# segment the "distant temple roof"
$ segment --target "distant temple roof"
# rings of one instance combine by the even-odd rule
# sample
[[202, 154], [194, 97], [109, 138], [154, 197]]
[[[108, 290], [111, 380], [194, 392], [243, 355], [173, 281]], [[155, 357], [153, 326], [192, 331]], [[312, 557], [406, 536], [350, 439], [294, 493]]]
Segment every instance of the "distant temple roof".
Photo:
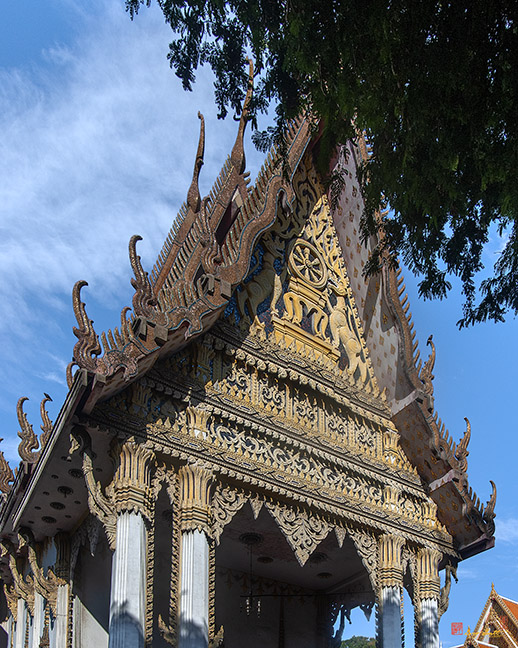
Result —
[[509, 648], [518, 648], [518, 602], [498, 594], [492, 584], [490, 594], [473, 631], [468, 630], [463, 646], [484, 647]]

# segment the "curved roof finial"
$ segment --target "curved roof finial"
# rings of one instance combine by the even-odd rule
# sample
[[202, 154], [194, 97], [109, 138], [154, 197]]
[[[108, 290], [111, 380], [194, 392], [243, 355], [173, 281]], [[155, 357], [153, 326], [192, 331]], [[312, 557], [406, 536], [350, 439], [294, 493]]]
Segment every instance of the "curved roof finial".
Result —
[[427, 341], [427, 345], [431, 347], [431, 352], [429, 357], [423, 366], [420, 374], [420, 378], [424, 385], [424, 391], [427, 395], [432, 396], [434, 391], [433, 384], [434, 375], [433, 374], [434, 364], [435, 366], [436, 351], [435, 346], [433, 342], [433, 335], [430, 335]]
[[492, 491], [490, 498], [485, 507], [483, 513], [483, 519], [489, 527], [489, 534], [493, 535], [495, 530], [494, 519], [496, 516], [494, 512], [495, 507], [496, 503], [497, 492], [495, 483], [491, 479]]
[[[0, 492], [6, 495], [9, 493], [12, 487], [10, 483], [14, 481], [14, 475], [10, 467], [8, 462], [5, 458], [3, 452], [0, 451]], [[4, 441], [1, 438], [0, 441]]]
[[41, 429], [42, 433], [40, 437], [40, 442], [42, 450], [46, 444], [49, 438], [52, 431], [53, 424], [49, 417], [48, 413], [45, 408], [45, 404], [52, 401], [52, 398], [48, 394], [44, 393], [44, 397], [40, 404], [40, 413], [42, 421]]
[[200, 131], [198, 147], [194, 166], [192, 182], [187, 195], [187, 206], [192, 212], [196, 213], [200, 210], [201, 199], [198, 182], [201, 168], [204, 162], [205, 134], [205, 125], [204, 116], [198, 111], [198, 117], [201, 121], [200, 126]]
[[18, 420], [21, 430], [17, 433], [21, 441], [18, 447], [18, 453], [22, 460], [32, 464], [36, 462], [40, 456], [40, 452], [35, 452], [39, 447], [39, 442], [37, 437], [33, 430], [32, 426], [28, 421], [27, 416], [23, 410], [23, 403], [29, 399], [26, 397], [22, 397], [18, 400], [16, 409]]
[[253, 85], [254, 71], [252, 59], [249, 59], [249, 72], [247, 93], [244, 100], [241, 115], [239, 121], [239, 127], [235, 143], [231, 155], [231, 159], [235, 169], [241, 174], [244, 172], [246, 164], [244, 149], [244, 135], [250, 112], [250, 105], [253, 93]]
[[471, 437], [471, 425], [469, 420], [467, 417], [463, 417], [466, 422], [466, 430], [462, 438], [457, 446], [455, 450], [455, 457], [459, 464], [459, 469], [463, 472], [467, 472], [467, 458], [469, 454], [468, 447], [469, 442]]
[[129, 242], [129, 251], [130, 263], [135, 276], [131, 280], [131, 284], [135, 290], [132, 301], [134, 313], [138, 316], [150, 317], [157, 302], [152, 289], [147, 272], [143, 269], [140, 258], [137, 254], [136, 249], [136, 245], [138, 241], [142, 240], [142, 237], [138, 235], [133, 235]]
[[86, 314], [85, 305], [81, 300], [81, 289], [89, 284], [85, 281], [80, 279], [73, 287], [73, 307], [75, 316], [78, 323], [78, 327], [73, 327], [73, 333], [78, 339], [73, 351], [73, 361], [80, 367], [92, 371], [96, 371], [96, 356], [100, 355], [101, 349], [98, 337], [93, 327], [93, 320], [90, 320]]

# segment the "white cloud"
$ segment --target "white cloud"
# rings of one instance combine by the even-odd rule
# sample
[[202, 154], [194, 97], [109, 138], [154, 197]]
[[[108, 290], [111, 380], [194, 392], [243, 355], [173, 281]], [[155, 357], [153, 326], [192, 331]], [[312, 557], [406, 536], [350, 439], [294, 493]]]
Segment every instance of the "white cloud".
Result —
[[[217, 121], [209, 72], [201, 71], [193, 93], [185, 93], [166, 60], [170, 33], [157, 6], [143, 10], [133, 23], [124, 11], [124, 3], [102, 0], [90, 3], [86, 10], [78, 0], [60, 0], [63, 10], [73, 13], [75, 38], [51, 45], [30, 67], [0, 68], [0, 195], [1, 215], [0, 257], [0, 378], [5, 387], [0, 397], [0, 409], [13, 415], [17, 396], [26, 394], [32, 397], [27, 409], [35, 408], [45, 384], [41, 379], [62, 382], [62, 365], [70, 358], [73, 347], [71, 293], [74, 282], [83, 278], [90, 283], [83, 296], [98, 331], [117, 324], [119, 311], [131, 301], [130, 275], [127, 246], [131, 234], [139, 233], [145, 238], [138, 246], [145, 267], [150, 270], [189, 187], [199, 131], [198, 108], [205, 113], [207, 144], [200, 189], [207, 194], [231, 148], [237, 125], [231, 120]], [[247, 146], [252, 161], [261, 157]]]
[[496, 529], [495, 536], [498, 542], [511, 543], [513, 544], [518, 543], [518, 519], [514, 518], [502, 519], [496, 519]]

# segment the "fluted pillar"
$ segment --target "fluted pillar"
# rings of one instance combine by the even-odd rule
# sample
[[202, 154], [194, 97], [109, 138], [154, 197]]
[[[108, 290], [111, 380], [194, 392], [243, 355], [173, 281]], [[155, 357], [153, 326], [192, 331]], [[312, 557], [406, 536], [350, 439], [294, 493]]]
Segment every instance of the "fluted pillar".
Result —
[[43, 633], [44, 621], [44, 609], [45, 601], [43, 597], [39, 592], [35, 592], [34, 607], [34, 613], [32, 627], [32, 640], [30, 644], [30, 648], [40, 648], [40, 641]]
[[401, 597], [403, 581], [401, 554], [404, 542], [402, 537], [386, 534], [379, 539], [379, 584], [380, 588], [379, 601], [379, 631], [381, 635], [381, 644], [383, 648], [401, 648], [402, 641]]
[[56, 648], [67, 648], [68, 642], [69, 612], [70, 580], [70, 545], [68, 536], [64, 533], [58, 533], [54, 538], [54, 543], [56, 550], [56, 557], [55, 570], [58, 581], [55, 608], [56, 612], [55, 625], [55, 644]]
[[418, 551], [416, 581], [414, 585], [416, 592], [416, 615], [418, 627], [418, 637], [420, 644], [420, 648], [439, 648], [439, 622], [438, 605], [440, 594], [439, 564], [442, 554], [435, 549], [423, 548]]
[[27, 620], [27, 606], [25, 600], [21, 598], [18, 599], [17, 608], [16, 633], [15, 636], [14, 648], [25, 648], [25, 640]]
[[154, 453], [131, 440], [116, 448], [118, 464], [113, 483], [113, 501], [117, 513], [115, 549], [112, 560], [112, 570], [109, 631], [109, 648], [143, 648], [145, 643], [146, 605], [146, 571], [147, 531], [146, 522], [152, 514], [151, 473], [155, 463]]
[[186, 465], [179, 470], [181, 502], [181, 571], [180, 594], [179, 648], [207, 648], [209, 635], [209, 575], [210, 491], [212, 480], [210, 472], [197, 465]]

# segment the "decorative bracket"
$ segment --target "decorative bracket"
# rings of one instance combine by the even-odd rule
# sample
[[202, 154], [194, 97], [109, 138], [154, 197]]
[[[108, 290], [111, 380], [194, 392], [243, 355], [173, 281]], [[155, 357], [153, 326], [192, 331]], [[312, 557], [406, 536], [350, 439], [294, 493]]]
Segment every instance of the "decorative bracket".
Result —
[[107, 537], [110, 549], [115, 550], [116, 542], [116, 511], [113, 500], [112, 494], [105, 494], [100, 483], [95, 479], [93, 463], [93, 452], [91, 446], [91, 440], [85, 428], [80, 426], [74, 426], [70, 434], [71, 440], [69, 455], [71, 455], [78, 451], [82, 452], [83, 468], [88, 495], [88, 504], [90, 512], [103, 524]]

